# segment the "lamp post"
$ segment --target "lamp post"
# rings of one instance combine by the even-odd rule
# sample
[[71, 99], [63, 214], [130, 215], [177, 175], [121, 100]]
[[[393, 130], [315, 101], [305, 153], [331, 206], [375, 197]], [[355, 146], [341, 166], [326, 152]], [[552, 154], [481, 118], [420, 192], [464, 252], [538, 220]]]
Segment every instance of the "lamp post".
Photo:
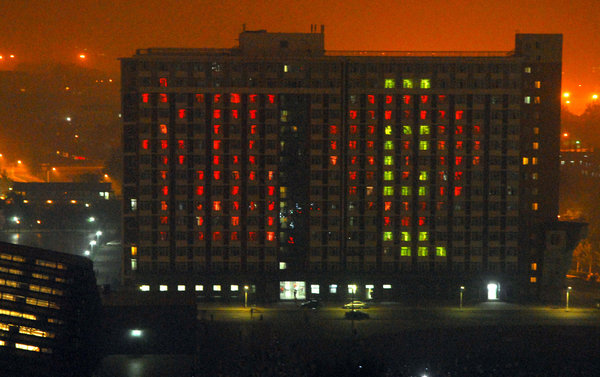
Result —
[[100, 236], [103, 234], [102, 231], [98, 230], [98, 232], [97, 230], [95, 234], [96, 236], [96, 240], [98, 244], [100, 244], [99, 241]]
[[94, 246], [97, 244], [96, 240], [93, 240], [89, 242], [91, 249], [92, 254], [94, 250]]
[[572, 289], [572, 287], [570, 286], [568, 286], [566, 292], [566, 311], [570, 310], [569, 309], [569, 300], [570, 292]]
[[462, 310], [463, 304], [463, 295], [465, 287], [463, 286], [461, 286], [460, 289], [459, 295], [460, 293], [459, 309]]
[[247, 306], [247, 300], [249, 287], [250, 286], [246, 285], [244, 287], [244, 308], [248, 307]]

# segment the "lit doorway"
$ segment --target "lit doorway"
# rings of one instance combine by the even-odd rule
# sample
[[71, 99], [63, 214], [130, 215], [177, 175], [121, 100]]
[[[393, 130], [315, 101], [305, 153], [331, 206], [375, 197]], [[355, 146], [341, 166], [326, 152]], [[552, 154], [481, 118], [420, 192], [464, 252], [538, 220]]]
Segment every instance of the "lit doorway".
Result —
[[488, 299], [489, 300], [497, 300], [498, 298], [498, 285], [495, 283], [490, 283], [487, 285]]

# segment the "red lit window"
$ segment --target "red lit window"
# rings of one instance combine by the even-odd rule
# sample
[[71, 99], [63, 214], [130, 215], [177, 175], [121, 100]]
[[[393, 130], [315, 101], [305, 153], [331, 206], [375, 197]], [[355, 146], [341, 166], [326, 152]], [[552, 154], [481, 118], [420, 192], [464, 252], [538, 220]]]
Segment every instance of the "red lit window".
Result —
[[178, 162], [181, 166], [182, 165], [185, 163], [185, 156], [183, 155], [179, 155], [178, 158]]
[[440, 110], [438, 111], [439, 119], [446, 119], [446, 111], [442, 110]]
[[255, 133], [256, 135], [257, 129], [257, 125], [250, 125], [250, 134], [254, 135]]
[[203, 209], [203, 204], [201, 203], [196, 203], [196, 208], [198, 211], [202, 211]]
[[268, 186], [268, 195], [271, 196], [275, 195], [275, 187], [273, 186]]
[[421, 110], [420, 113], [420, 119], [426, 119], [427, 117], [427, 111], [425, 110]]
[[443, 186], [439, 188], [440, 196], [444, 196], [445, 194], [445, 186], [444, 188]]
[[337, 142], [335, 141], [330, 141], [330, 149], [332, 150], [336, 150], [337, 148]]
[[216, 119], [220, 119], [221, 117], [221, 110], [219, 109], [214, 109], [213, 112], [213, 118]]
[[253, 165], [254, 164], [256, 164], [256, 156], [252, 155], [251, 155], [247, 158], [249, 159], [249, 163]]
[[275, 232], [266, 232], [266, 237], [267, 241], [274, 241], [275, 239]]
[[455, 165], [457, 165], [457, 166], [462, 164], [463, 158], [462, 156], [456, 156], [455, 159]]
[[168, 165], [168, 156], [164, 155], [162, 155], [161, 158], [161, 160], [164, 165]]
[[237, 216], [233, 216], [235, 217], [231, 217], [231, 225], [234, 226], [239, 226], [239, 217]]
[[149, 94], [147, 93], [143, 93], [141, 97], [142, 98], [142, 102], [144, 103], [148, 103], [149, 99]]
[[230, 239], [233, 241], [237, 241], [238, 239], [238, 232], [236, 231], [234, 231], [230, 233]]
[[256, 172], [254, 171], [250, 171], [249, 174], [249, 179], [251, 180], [255, 180], [256, 176]]
[[202, 241], [203, 239], [204, 241], [204, 232], [198, 232], [197, 235], [198, 240]]
[[213, 232], [213, 237], [212, 237], [214, 241], [218, 241], [222, 239], [222, 235], [221, 232], [217, 231]]
[[213, 171], [213, 178], [216, 180], [220, 180], [221, 176], [221, 171]]
[[438, 98], [438, 103], [440, 104], [444, 104], [446, 101], [446, 96], [444, 95], [439, 95]]
[[409, 110], [404, 110], [403, 112], [405, 120], [406, 119], [410, 119], [411, 117], [411, 111]]
[[374, 156], [367, 156], [367, 161], [369, 165], [373, 165], [375, 164], [375, 160]]
[[166, 180], [168, 175], [167, 172], [168, 171], [159, 171], [159, 176], [162, 180]]
[[387, 201], [385, 202], [384, 203], [384, 211], [391, 211], [392, 207], [392, 203], [391, 201]]
[[463, 172], [458, 171], [460, 172], [455, 172], [454, 175], [455, 175], [454, 180], [458, 181], [462, 179]]
[[270, 181], [274, 179], [274, 171], [268, 171], [267, 175], [267, 179]]
[[367, 203], [367, 209], [374, 209], [375, 207], [375, 202], [371, 201], [370, 201], [368, 202]]
[[160, 140], [160, 143], [161, 149], [167, 149], [168, 147], [168, 141], [166, 140]]
[[370, 134], [374, 134], [375, 132], [375, 126], [373, 125], [368, 125], [367, 128], [367, 133]]
[[410, 207], [409, 204], [409, 202], [405, 201], [403, 202], [401, 202], [401, 207], [404, 211], [408, 211]]
[[160, 127], [160, 132], [163, 134], [167, 134], [168, 128], [167, 130], [167, 125], [163, 124], [162, 124], [158, 127]]
[[338, 130], [337, 132], [337, 126], [335, 125], [330, 125], [329, 128], [329, 133], [332, 135], [337, 134]]
[[375, 111], [371, 110], [369, 110], [368, 113], [368, 119], [374, 120], [375, 118]]
[[257, 110], [249, 110], [249, 113], [250, 119], [256, 119], [257, 117]]
[[232, 114], [232, 118], [234, 119], [238, 119], [239, 115], [238, 115], [239, 113], [237, 109], [233, 109], [232, 111], [231, 109]]
[[222, 206], [221, 205], [221, 201], [213, 201], [213, 204], [212, 209], [215, 211], [221, 211]]
[[213, 98], [215, 104], [220, 102], [221, 96], [221, 94], [215, 94]]
[[357, 172], [355, 171], [350, 171], [349, 174], [349, 179], [352, 180], [356, 180], [357, 178]]
[[255, 140], [249, 140], [248, 144], [248, 148], [251, 149], [253, 149], [255, 142]]
[[443, 156], [442, 156], [438, 159], [440, 159], [440, 165], [446, 165], [446, 158]]
[[391, 221], [389, 216], [385, 216], [383, 219], [383, 225], [385, 226], [389, 226], [391, 222]]
[[239, 164], [239, 156], [237, 155], [233, 155], [232, 158], [232, 164]]
[[216, 155], [214, 156], [213, 157], [213, 165], [219, 165], [220, 161], [218, 160], [220, 160], [220, 156]]
[[236, 93], [231, 93], [230, 98], [230, 102], [233, 103], [240, 103], [240, 95]]
[[369, 149], [374, 149], [374, 141], [367, 141], [366, 144], [366, 148]]
[[405, 166], [409, 166], [410, 164], [410, 156], [405, 156], [403, 157], [404, 163]]
[[268, 210], [270, 211], [274, 211], [275, 209], [275, 203], [274, 201], [270, 201], [268, 204]]
[[164, 211], [168, 210], [168, 205], [166, 201], [162, 201], [160, 202], [161, 210]]
[[457, 125], [455, 129], [455, 134], [463, 134], [464, 130], [463, 131], [463, 126], [459, 125]]
[[462, 187], [458, 186], [454, 188], [454, 196], [460, 196], [462, 191]]
[[423, 103], [424, 104], [428, 102], [428, 96], [426, 95], [421, 95], [420, 97], [421, 103]]
[[239, 186], [232, 186], [231, 191], [231, 195], [235, 195], [234, 196], [239, 194], [240, 188]]
[[425, 202], [421, 201], [420, 203], [419, 201], [419, 206], [420, 210], [426, 210], [427, 208], [427, 202]]
[[478, 156], [474, 156], [473, 159], [473, 165], [478, 165], [480, 162], [480, 157]]
[[257, 237], [257, 232], [251, 231], [253, 232], [248, 232], [248, 240], [251, 241], [256, 241]]
[[335, 166], [337, 163], [337, 161], [338, 157], [336, 156], [330, 156], [330, 164]]
[[444, 181], [446, 176], [446, 172], [444, 171], [439, 171], [438, 173], [440, 181]]
[[199, 103], [203, 103], [204, 101], [204, 94], [197, 94], [195, 95], [196, 99], [196, 102]]
[[373, 95], [367, 95], [367, 99], [370, 104], [374, 104], [375, 102], [375, 96]]
[[145, 139], [143, 139], [141, 144], [143, 149], [148, 149], [149, 147], [149, 140]]
[[422, 226], [426, 224], [426, 217], [419, 217], [419, 226]]
[[410, 95], [409, 95], [404, 95], [403, 98], [403, 102], [408, 105], [409, 103], [410, 105], [411, 97]]
[[480, 150], [481, 144], [481, 142], [479, 141], [474, 141], [473, 149], [476, 150]]
[[462, 110], [457, 110], [455, 114], [455, 119], [459, 120], [463, 118], [464, 111]]
[[255, 94], [250, 94], [249, 97], [250, 102], [252, 103], [256, 103], [257, 97], [257, 95]]
[[166, 225], [167, 223], [168, 225], [168, 217], [166, 216], [161, 216], [160, 219], [160, 224]]
[[464, 142], [462, 141], [457, 141], [456, 144], [456, 149], [458, 150], [463, 149]]
[[349, 114], [350, 119], [356, 119], [357, 117], [357, 111], [355, 110], [351, 110], [350, 109]]
[[357, 125], [350, 125], [350, 128], [349, 129], [351, 134], [357, 134], [358, 130]]
[[167, 103], [168, 102], [168, 98], [167, 94], [163, 93], [160, 93], [159, 96], [159, 102], [163, 103]]
[[480, 126], [478, 125], [474, 125], [473, 128], [473, 133], [475, 134], [479, 134], [481, 130]]
[[201, 196], [204, 194], [204, 186], [197, 186], [196, 189], [196, 195]]
[[184, 119], [186, 116], [186, 110], [184, 109], [179, 109], [178, 111], [178, 115], [180, 119]]
[[160, 78], [159, 81], [159, 86], [162, 87], [167, 87], [168, 85], [167, 78]]
[[410, 141], [402, 141], [402, 148], [405, 150], [409, 150], [410, 148]]
[[271, 94], [268, 94], [267, 97], [268, 101], [270, 104], [274, 104], [275, 102], [275, 95]]
[[204, 178], [204, 171], [197, 171], [197, 174], [198, 180], [203, 180]]
[[219, 150], [221, 145], [221, 140], [213, 140], [213, 149], [215, 150]]
[[390, 95], [386, 95], [385, 98], [385, 103], [387, 104], [391, 104], [393, 100], [393, 97]]
[[256, 209], [257, 209], [257, 204], [253, 201], [252, 200], [249, 204], [249, 210], [252, 211]]
[[268, 217], [267, 218], [267, 225], [269, 226], [273, 226], [274, 224], [274, 217], [270, 216]]
[[408, 171], [402, 171], [402, 179], [405, 180], [409, 179], [410, 175], [410, 172]]
[[401, 225], [404, 226], [410, 226], [411, 218], [409, 217], [403, 217], [401, 220]]
[[350, 162], [352, 165], [357, 164], [358, 161], [358, 157], [356, 156], [352, 156], [351, 155]]
[[168, 186], [163, 186], [161, 192], [162, 190], [162, 194], [165, 196], [167, 196], [169, 192], [169, 190]]
[[353, 140], [349, 141], [349, 148], [352, 149], [356, 149], [357, 145], [357, 141]]
[[440, 134], [441, 135], [446, 133], [446, 126], [444, 126], [440, 125], [439, 127], [438, 125], [438, 134]]
[[392, 112], [391, 110], [387, 110], [384, 112], [384, 116], [386, 120], [391, 120], [392, 118]]
[[356, 195], [357, 193], [357, 186], [350, 186], [348, 189], [348, 194], [351, 195]]
[[444, 141], [438, 141], [437, 146], [438, 144], [438, 150], [444, 150], [445, 148], [446, 142]]
[[181, 149], [185, 149], [185, 144], [184, 140], [178, 140], [178, 148]]
[[240, 176], [239, 171], [232, 171], [232, 179], [235, 180], [239, 180], [240, 178]]
[[239, 202], [237, 201], [233, 201], [232, 206], [233, 210], [238, 211], [239, 211]]

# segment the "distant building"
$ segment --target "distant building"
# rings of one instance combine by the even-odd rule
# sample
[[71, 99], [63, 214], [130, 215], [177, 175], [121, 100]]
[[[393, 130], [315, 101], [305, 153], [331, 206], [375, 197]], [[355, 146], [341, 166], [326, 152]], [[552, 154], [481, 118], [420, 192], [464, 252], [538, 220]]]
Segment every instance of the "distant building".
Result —
[[3, 376], [84, 376], [91, 375], [99, 356], [96, 349], [100, 309], [100, 302], [91, 261], [86, 258], [35, 248], [4, 243], [0, 243], [0, 368]]
[[155, 48], [138, 50], [134, 56], [122, 59], [122, 90], [124, 133], [124, 281], [133, 288], [154, 291], [191, 291], [207, 296], [244, 297], [243, 286], [248, 285], [251, 295], [269, 299], [301, 299], [312, 295], [331, 299], [360, 298], [398, 298], [423, 295], [454, 296], [461, 285], [488, 298], [536, 296], [544, 263], [544, 242], [531, 241], [545, 230], [535, 225], [557, 222], [558, 202], [562, 35], [517, 33], [513, 52], [325, 51], [323, 32], [307, 33], [271, 33], [245, 30], [239, 37], [239, 47], [228, 49]]
[[105, 182], [14, 182], [12, 186], [12, 191], [32, 203], [44, 203], [50, 201], [57, 203], [94, 203], [103, 200], [115, 199], [114, 194], [111, 188], [111, 183]]

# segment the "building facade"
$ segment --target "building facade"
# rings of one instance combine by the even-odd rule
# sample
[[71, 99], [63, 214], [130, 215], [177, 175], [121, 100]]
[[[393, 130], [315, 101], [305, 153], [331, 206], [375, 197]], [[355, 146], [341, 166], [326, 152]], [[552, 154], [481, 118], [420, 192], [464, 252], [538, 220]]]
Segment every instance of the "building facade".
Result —
[[244, 285], [259, 298], [300, 299], [308, 296], [377, 298], [427, 294], [450, 295], [462, 286], [493, 295], [514, 296], [536, 292], [537, 275], [543, 265], [543, 251], [535, 247], [533, 225], [556, 221], [558, 209], [560, 102], [562, 35], [517, 34], [514, 52], [401, 52], [325, 51], [323, 29], [309, 33], [271, 33], [247, 30], [240, 34], [238, 47], [230, 49], [146, 49], [121, 60], [124, 137], [124, 282], [132, 288], [152, 291], [193, 290], [208, 296], [242, 296]]

